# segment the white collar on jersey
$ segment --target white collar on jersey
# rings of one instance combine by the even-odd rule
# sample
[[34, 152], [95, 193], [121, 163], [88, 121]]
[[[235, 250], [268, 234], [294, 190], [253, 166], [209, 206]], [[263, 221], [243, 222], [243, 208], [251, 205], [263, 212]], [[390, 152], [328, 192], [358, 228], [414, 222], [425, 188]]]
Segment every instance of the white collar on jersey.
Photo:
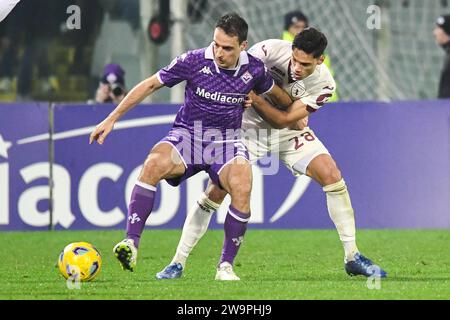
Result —
[[[244, 65], [249, 64], [249, 60], [248, 55], [246, 51], [242, 51], [240, 54], [239, 62], [236, 68], [229, 70], [236, 70], [234, 76], [237, 76], [242, 65]], [[213, 42], [206, 48], [205, 53], [205, 59], [212, 60], [213, 60], [217, 73], [220, 73], [220, 70], [214, 59], [214, 55], [213, 48], [214, 42]]]

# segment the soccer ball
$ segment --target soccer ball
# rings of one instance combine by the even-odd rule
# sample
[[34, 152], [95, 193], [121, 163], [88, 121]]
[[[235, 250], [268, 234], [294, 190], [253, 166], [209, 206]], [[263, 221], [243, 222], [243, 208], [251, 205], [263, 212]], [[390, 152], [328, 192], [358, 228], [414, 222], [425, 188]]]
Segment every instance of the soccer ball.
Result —
[[102, 259], [99, 252], [92, 244], [85, 242], [75, 242], [66, 246], [59, 256], [58, 261], [58, 267], [60, 272], [65, 279], [71, 278], [72, 280], [89, 281], [93, 280], [99, 273], [102, 265]]

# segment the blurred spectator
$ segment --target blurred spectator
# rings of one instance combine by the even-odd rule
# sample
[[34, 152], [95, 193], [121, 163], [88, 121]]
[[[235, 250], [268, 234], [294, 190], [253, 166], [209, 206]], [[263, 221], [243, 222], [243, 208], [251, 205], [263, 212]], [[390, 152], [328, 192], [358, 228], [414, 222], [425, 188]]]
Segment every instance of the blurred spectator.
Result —
[[124, 67], [127, 71], [127, 81], [131, 82], [136, 81], [136, 83], [140, 81], [140, 76], [136, 78], [136, 71], [140, 71], [140, 61], [135, 57], [140, 55], [141, 45], [140, 14], [140, 0], [98, 0], [104, 15], [93, 49], [90, 72], [94, 87], [92, 91], [92, 95], [98, 82], [98, 76], [102, 71], [105, 64], [111, 61], [114, 61]]
[[11, 14], [7, 19], [2, 22], [0, 32], [1, 33], [0, 38], [0, 93], [12, 92], [13, 86], [12, 87], [15, 69], [17, 65], [17, 59], [19, 50], [20, 28], [21, 23], [18, 19], [14, 18], [14, 14]]
[[18, 20], [18, 22], [13, 24], [23, 32], [24, 40], [24, 51], [21, 59], [19, 63], [18, 88], [18, 100], [26, 100], [31, 99], [32, 82], [34, 70], [36, 71], [39, 85], [38, 91], [46, 93], [58, 90], [59, 84], [56, 78], [52, 73], [51, 67], [49, 61], [49, 48], [53, 38], [59, 34], [59, 26], [62, 16], [57, 13], [56, 6], [57, 2], [53, 1], [49, 1], [45, 6], [39, 1], [22, 0], [17, 5], [10, 17]]
[[111, 102], [117, 104], [121, 102], [127, 93], [125, 85], [125, 72], [120, 65], [112, 63], [105, 66], [103, 74], [96, 93], [95, 102], [100, 103], [106, 103]]
[[293, 42], [295, 35], [307, 28], [309, 24], [308, 18], [300, 11], [292, 11], [287, 13], [284, 17], [284, 31], [281, 39]]
[[[304, 30], [304, 29], [309, 27], [309, 20], [307, 16], [302, 12], [298, 10], [294, 11], [291, 11], [285, 14], [284, 19], [284, 31], [281, 39], [288, 41], [293, 42], [295, 35]], [[331, 62], [328, 55], [325, 54], [325, 59], [324, 63], [328, 68], [334, 77], [334, 72], [331, 66]], [[333, 96], [327, 102], [336, 102], [339, 98], [336, 90]]]
[[103, 8], [98, 1], [86, 0], [71, 0], [65, 7], [72, 5], [77, 5], [82, 13], [82, 27], [78, 30], [66, 30], [68, 29], [63, 27], [64, 39], [68, 41], [68, 45], [75, 47], [74, 57], [69, 70], [70, 74], [83, 75], [89, 76], [92, 57], [92, 48], [98, 35], [102, 21], [103, 23], [104, 12]]
[[446, 53], [445, 63], [441, 73], [441, 76], [439, 85], [438, 98], [442, 99], [445, 98], [450, 98], [450, 15], [445, 15], [439, 17], [436, 22], [436, 26], [433, 32], [438, 45], [442, 46]]

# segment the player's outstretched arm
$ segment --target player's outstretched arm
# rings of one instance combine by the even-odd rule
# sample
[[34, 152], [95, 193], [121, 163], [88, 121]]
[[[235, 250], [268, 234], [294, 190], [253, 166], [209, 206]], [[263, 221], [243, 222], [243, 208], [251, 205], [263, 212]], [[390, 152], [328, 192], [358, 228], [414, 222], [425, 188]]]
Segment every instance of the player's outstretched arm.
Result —
[[267, 101], [263, 98], [251, 92], [250, 97], [253, 102], [253, 106], [260, 116], [266, 121], [273, 127], [277, 129], [282, 129], [290, 126], [294, 124], [298, 121], [310, 115], [308, 108], [300, 99], [290, 104], [286, 111], [282, 111], [274, 107]]
[[275, 84], [271, 90], [271, 91], [267, 93], [273, 103], [278, 106], [284, 108], [282, 109], [287, 109], [292, 103], [293, 102], [290, 96], [281, 88], [277, 85]]
[[90, 136], [89, 145], [96, 141], [101, 145], [103, 144], [106, 137], [113, 129], [115, 122], [120, 118], [127, 112], [135, 106], [144, 100], [147, 96], [151, 94], [163, 86], [159, 81], [156, 75], [154, 75], [149, 78], [141, 82], [134, 87], [125, 97], [120, 103], [102, 122], [98, 124]]

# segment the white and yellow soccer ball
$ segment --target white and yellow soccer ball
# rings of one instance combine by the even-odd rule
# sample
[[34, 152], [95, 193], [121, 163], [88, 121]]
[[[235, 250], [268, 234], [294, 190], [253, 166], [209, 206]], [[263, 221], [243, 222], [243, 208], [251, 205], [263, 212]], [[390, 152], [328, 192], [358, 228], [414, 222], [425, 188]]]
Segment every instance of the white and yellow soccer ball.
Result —
[[61, 253], [58, 259], [58, 267], [60, 272], [65, 279], [69, 278], [73, 280], [86, 281], [91, 281], [99, 274], [102, 264], [102, 259], [99, 252], [92, 244], [85, 242], [74, 242], [67, 245]]

